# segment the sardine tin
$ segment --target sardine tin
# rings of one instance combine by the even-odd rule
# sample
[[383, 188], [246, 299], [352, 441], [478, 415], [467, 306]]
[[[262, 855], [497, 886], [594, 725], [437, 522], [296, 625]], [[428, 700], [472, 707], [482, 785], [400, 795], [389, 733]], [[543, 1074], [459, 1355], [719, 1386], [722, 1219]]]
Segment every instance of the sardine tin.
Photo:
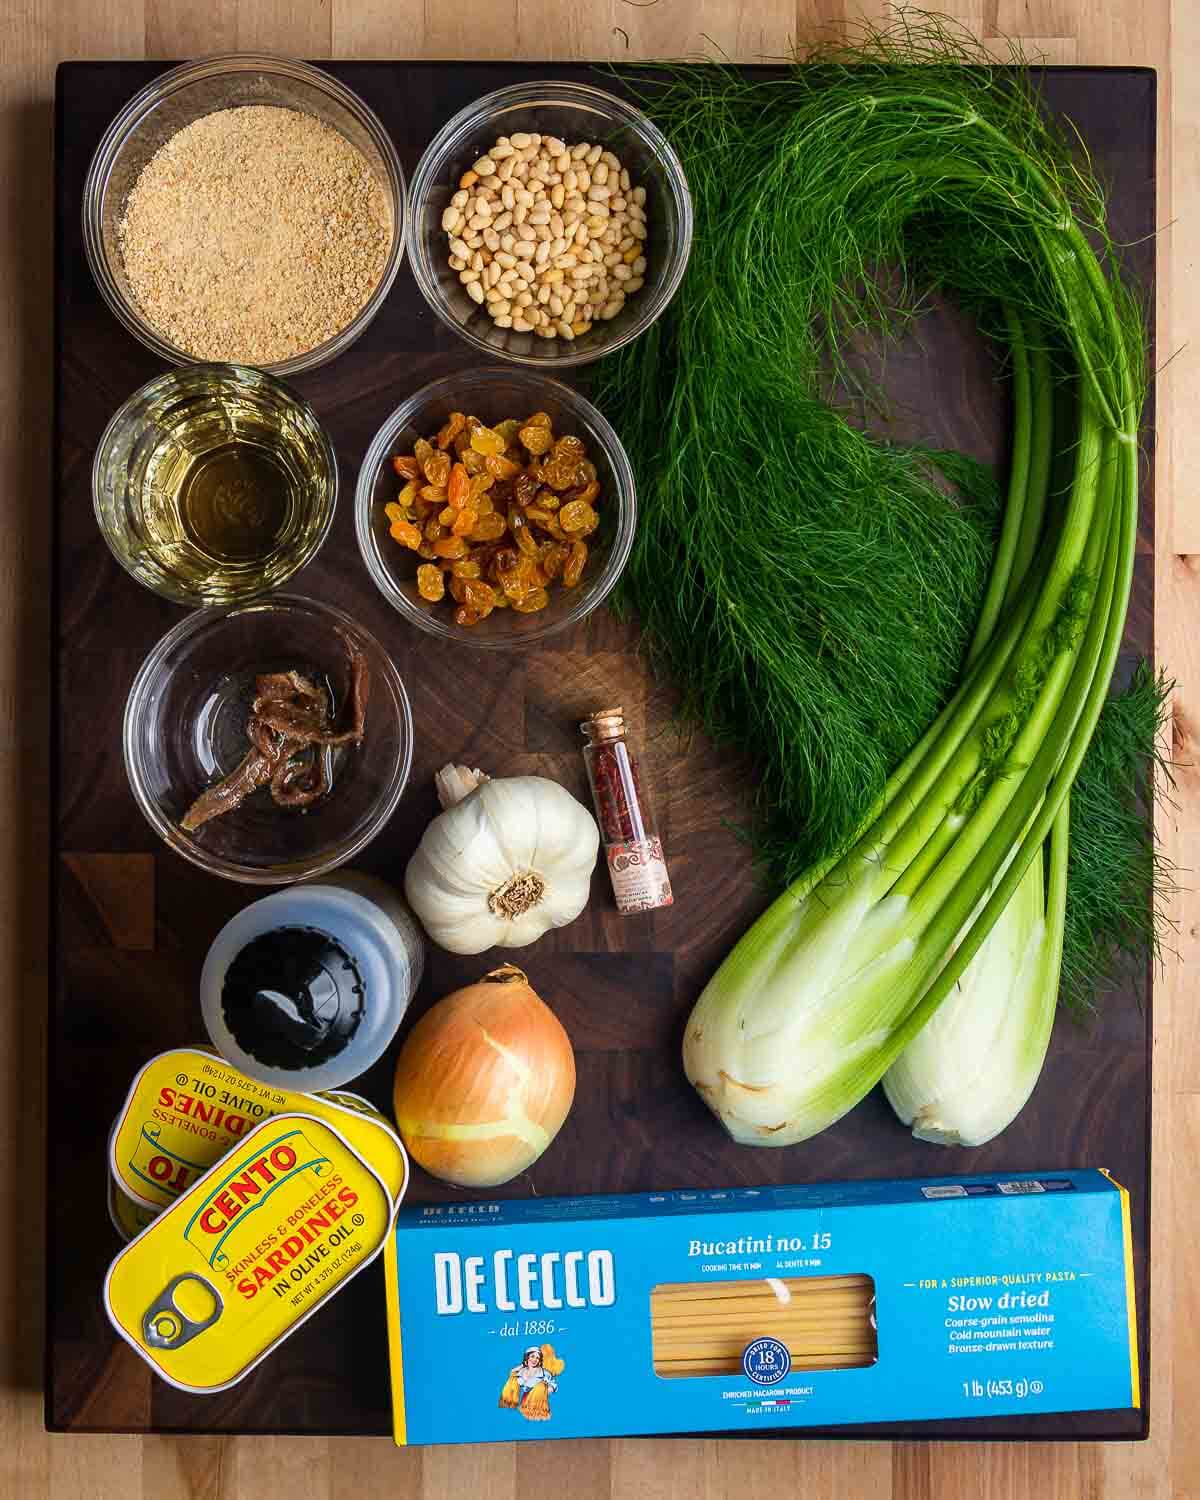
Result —
[[109, 1164], [117, 1186], [135, 1202], [156, 1211], [169, 1205], [262, 1120], [281, 1113], [304, 1112], [331, 1122], [380, 1175], [396, 1205], [402, 1199], [408, 1180], [408, 1159], [398, 1136], [381, 1113], [359, 1096], [345, 1091], [311, 1094], [278, 1089], [249, 1078], [212, 1051], [195, 1047], [172, 1049], [149, 1060], [134, 1077], [110, 1140]]
[[272, 1116], [260, 1123], [114, 1258], [103, 1286], [104, 1308], [119, 1333], [164, 1380], [184, 1391], [203, 1394], [225, 1389], [239, 1381], [382, 1250], [396, 1208], [382, 1177], [337, 1128], [313, 1115], [296, 1112]]
[[108, 1175], [108, 1213], [114, 1228], [123, 1240], [129, 1241], [144, 1230], [156, 1218], [157, 1210], [151, 1210], [129, 1197], [117, 1184], [110, 1171]]

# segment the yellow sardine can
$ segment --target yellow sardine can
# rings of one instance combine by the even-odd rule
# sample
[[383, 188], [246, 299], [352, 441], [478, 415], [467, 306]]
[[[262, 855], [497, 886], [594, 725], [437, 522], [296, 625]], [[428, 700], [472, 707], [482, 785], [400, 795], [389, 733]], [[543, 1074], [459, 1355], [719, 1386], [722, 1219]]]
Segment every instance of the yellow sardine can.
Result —
[[407, 1185], [408, 1161], [399, 1137], [381, 1114], [359, 1096], [343, 1091], [313, 1094], [277, 1089], [250, 1078], [215, 1053], [201, 1048], [176, 1048], [151, 1058], [135, 1075], [109, 1142], [109, 1167], [119, 1189], [135, 1203], [157, 1212], [170, 1204], [264, 1119], [286, 1113], [307, 1113], [331, 1123], [378, 1172], [398, 1206]]
[[105, 1279], [104, 1308], [120, 1335], [169, 1383], [192, 1393], [216, 1392], [235, 1384], [382, 1250], [397, 1207], [381, 1173], [331, 1123], [308, 1114], [288, 1113], [265, 1119], [116, 1256]]

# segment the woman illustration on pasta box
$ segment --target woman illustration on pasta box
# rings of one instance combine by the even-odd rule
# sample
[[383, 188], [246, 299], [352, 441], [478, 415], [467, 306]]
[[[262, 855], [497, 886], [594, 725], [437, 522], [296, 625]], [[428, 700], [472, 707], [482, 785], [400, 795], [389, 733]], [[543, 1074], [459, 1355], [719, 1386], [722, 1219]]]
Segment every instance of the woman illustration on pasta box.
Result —
[[521, 1364], [510, 1371], [500, 1394], [499, 1405], [503, 1408], [517, 1408], [525, 1418], [536, 1421], [550, 1420], [549, 1394], [557, 1390], [557, 1379], [565, 1367], [565, 1361], [556, 1357], [553, 1346], [547, 1343], [540, 1346], [530, 1346], [524, 1350]]

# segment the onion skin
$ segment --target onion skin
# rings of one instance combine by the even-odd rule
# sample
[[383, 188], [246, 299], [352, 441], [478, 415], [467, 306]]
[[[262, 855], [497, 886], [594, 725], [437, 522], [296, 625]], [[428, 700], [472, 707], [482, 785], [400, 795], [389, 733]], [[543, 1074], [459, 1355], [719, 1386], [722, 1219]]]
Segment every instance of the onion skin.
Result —
[[558, 1019], [534, 991], [522, 970], [508, 964], [437, 1002], [413, 1027], [396, 1061], [394, 1107], [398, 1128], [409, 1154], [433, 1176], [463, 1187], [493, 1187], [508, 1181], [532, 1165], [550, 1144], [569, 1112], [574, 1097], [576, 1073], [571, 1041]]

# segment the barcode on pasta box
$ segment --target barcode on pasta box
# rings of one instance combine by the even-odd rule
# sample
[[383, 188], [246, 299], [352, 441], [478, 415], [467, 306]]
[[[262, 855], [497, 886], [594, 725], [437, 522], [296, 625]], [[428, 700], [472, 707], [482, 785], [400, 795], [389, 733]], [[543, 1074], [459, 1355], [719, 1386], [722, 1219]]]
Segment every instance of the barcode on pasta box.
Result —
[[1000, 1182], [996, 1184], [998, 1192], [1005, 1195], [1015, 1195], [1041, 1193], [1045, 1191], [1044, 1184], [1037, 1180], [1023, 1180], [1019, 1181]]

